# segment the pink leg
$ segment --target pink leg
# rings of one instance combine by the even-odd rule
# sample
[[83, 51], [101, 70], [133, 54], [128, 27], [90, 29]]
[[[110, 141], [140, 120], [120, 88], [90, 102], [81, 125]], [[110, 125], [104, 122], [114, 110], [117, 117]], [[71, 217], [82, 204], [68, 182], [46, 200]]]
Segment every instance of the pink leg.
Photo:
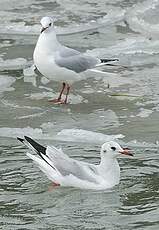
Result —
[[66, 86], [66, 83], [64, 82], [63, 81], [63, 85], [58, 98], [56, 99], [49, 100], [49, 102], [58, 103], [59, 102], [60, 103], [61, 102], [61, 98], [63, 93]]
[[52, 182], [48, 189], [48, 191], [51, 191], [57, 187], [61, 186], [60, 185], [59, 183]]
[[67, 87], [66, 96], [64, 102], [64, 104], [67, 104], [68, 97], [70, 89], [70, 85], [68, 84], [67, 83]]

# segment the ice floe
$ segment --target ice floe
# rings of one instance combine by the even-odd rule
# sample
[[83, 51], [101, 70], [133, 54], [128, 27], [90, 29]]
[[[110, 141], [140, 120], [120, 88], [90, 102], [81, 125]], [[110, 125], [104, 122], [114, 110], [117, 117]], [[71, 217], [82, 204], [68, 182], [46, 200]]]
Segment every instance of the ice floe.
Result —
[[8, 59], [4, 60], [1, 58], [0, 59], [0, 68], [1, 72], [3, 70], [10, 70], [23, 69], [26, 65], [27, 64], [27, 60], [23, 58]]
[[113, 135], [108, 135], [91, 131], [89, 131], [81, 129], [64, 129], [59, 132], [56, 134], [52, 134], [47, 133], [41, 128], [33, 128], [29, 127], [19, 128], [1, 127], [0, 130], [0, 137], [9, 137], [11, 138], [22, 137], [25, 135], [31, 136], [33, 138], [38, 139], [55, 140], [71, 142], [76, 142], [94, 143], [99, 144], [104, 143], [104, 142], [113, 140], [120, 139], [124, 137], [125, 136], [121, 134]]
[[159, 13], [158, 9], [159, 5], [159, 1], [157, 0], [146, 0], [148, 1], [140, 2], [139, 2], [129, 9], [126, 14], [126, 19], [131, 29], [144, 35], [151, 38], [153, 37], [157, 37], [158, 39], [159, 33]]
[[12, 87], [10, 86], [17, 80], [15, 78], [10, 76], [4, 75], [0, 75], [0, 94], [6, 91], [12, 91], [15, 89]]
[[64, 139], [66, 141], [82, 142], [91, 143], [105, 143], [103, 142], [119, 139], [124, 137], [125, 136], [121, 134], [113, 135], [108, 135], [96, 132], [80, 129], [65, 129], [57, 133], [57, 137]]
[[143, 118], [149, 117], [153, 112], [152, 110], [148, 109], [140, 108], [140, 111], [136, 116]]

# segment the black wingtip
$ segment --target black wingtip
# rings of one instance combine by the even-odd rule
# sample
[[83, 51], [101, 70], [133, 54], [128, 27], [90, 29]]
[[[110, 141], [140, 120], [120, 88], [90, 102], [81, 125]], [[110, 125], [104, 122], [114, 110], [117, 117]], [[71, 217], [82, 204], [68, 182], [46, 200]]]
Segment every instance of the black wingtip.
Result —
[[24, 139], [17, 137], [17, 141], [18, 140], [23, 143], [24, 141]]
[[25, 139], [24, 139], [17, 137], [18, 140], [23, 143], [24, 141], [25, 143], [25, 140], [34, 148], [39, 156], [51, 167], [55, 170], [55, 168], [48, 162], [47, 161], [44, 157], [43, 155], [46, 155], [47, 157], [46, 152], [46, 148], [35, 141], [29, 137], [28, 136], [24, 136]]
[[36, 149], [38, 153], [44, 153], [42, 154], [46, 155], [46, 148], [35, 141], [31, 138], [27, 136], [24, 136], [25, 140], [30, 144]]
[[111, 59], [101, 58], [100, 61], [101, 59], [101, 63], [113, 62], [114, 61], [119, 61], [119, 59], [117, 58]]
[[32, 140], [30, 137], [26, 136], [23, 137], [29, 142], [29, 141], [33, 141]]

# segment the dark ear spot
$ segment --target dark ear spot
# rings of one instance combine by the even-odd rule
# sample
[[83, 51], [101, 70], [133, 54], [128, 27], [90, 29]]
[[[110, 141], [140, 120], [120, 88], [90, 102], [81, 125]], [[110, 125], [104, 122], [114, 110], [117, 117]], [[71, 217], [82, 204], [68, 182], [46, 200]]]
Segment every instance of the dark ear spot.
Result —
[[105, 153], [108, 151], [104, 150], [102, 151]]
[[111, 147], [111, 148], [114, 152], [116, 149], [116, 147]]
[[49, 26], [53, 25], [51, 24], [53, 23], [49, 23]]

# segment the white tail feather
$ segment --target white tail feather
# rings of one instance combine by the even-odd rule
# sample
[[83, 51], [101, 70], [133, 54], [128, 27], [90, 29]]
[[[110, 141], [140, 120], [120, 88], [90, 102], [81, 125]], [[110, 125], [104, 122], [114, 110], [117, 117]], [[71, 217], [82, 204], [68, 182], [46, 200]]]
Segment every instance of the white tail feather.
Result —
[[29, 153], [26, 153], [26, 155], [34, 161], [38, 166], [41, 170], [42, 171], [43, 171], [50, 180], [57, 183], [60, 183], [61, 179], [60, 181], [60, 176], [58, 172], [55, 170], [48, 164], [43, 160], [38, 157], [35, 156]]

